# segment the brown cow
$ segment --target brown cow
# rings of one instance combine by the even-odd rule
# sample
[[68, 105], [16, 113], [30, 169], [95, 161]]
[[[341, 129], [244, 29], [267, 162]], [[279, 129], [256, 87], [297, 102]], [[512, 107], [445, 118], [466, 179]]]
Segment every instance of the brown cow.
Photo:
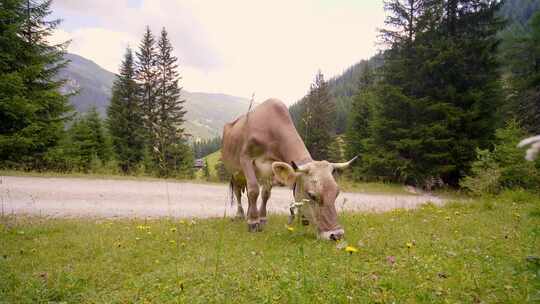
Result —
[[[237, 199], [237, 217], [244, 218], [244, 213], [241, 203], [241, 193], [247, 188], [248, 203], [247, 222], [249, 232], [261, 230], [267, 219], [266, 205], [270, 195], [274, 177], [280, 182], [289, 186], [294, 186], [295, 201], [309, 200], [309, 208], [305, 208], [309, 219], [316, 224], [320, 238], [337, 240], [343, 237], [344, 231], [338, 223], [335, 201], [339, 193], [339, 188], [332, 174], [334, 170], [347, 168], [353, 160], [345, 163], [331, 163], [327, 161], [314, 161], [295, 128], [287, 108], [281, 101], [274, 99], [269, 99], [250, 112], [225, 125], [223, 133], [222, 159], [226, 167], [232, 175], [231, 182], [231, 188]], [[257, 210], [257, 201], [259, 194], [259, 185], [262, 186], [262, 205]]]

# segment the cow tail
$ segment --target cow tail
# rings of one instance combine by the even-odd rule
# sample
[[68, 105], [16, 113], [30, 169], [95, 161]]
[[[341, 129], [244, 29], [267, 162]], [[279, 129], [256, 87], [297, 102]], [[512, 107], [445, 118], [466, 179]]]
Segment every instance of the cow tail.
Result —
[[229, 190], [230, 206], [233, 207], [234, 205], [235, 198], [234, 197], [234, 182], [232, 177], [231, 177], [229, 185]]

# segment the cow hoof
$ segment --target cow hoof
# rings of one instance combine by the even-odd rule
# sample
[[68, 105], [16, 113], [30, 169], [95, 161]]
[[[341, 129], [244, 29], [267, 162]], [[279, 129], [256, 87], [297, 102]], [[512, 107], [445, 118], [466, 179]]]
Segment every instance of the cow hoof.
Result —
[[267, 218], [265, 217], [261, 217], [260, 220], [260, 225], [262, 226], [266, 225], [267, 221]]
[[260, 223], [248, 223], [248, 231], [251, 232], [257, 232], [262, 231], [262, 225], [261, 227]]

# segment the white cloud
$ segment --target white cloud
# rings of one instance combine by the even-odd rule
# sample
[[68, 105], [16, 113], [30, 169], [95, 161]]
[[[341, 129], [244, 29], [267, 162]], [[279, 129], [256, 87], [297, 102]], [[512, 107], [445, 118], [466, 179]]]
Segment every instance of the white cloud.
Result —
[[72, 39], [67, 51], [78, 54], [95, 62], [104, 68], [108, 70], [116, 73], [119, 67], [126, 48], [128, 45], [133, 48], [137, 47], [138, 39], [129, 33], [123, 32], [117, 32], [100, 28], [85, 28], [71, 32], [60, 30], [56, 31], [52, 38], [53, 41], [64, 41]]
[[321, 69], [327, 78], [338, 74], [351, 65], [375, 53], [376, 28], [381, 27], [384, 17], [381, 1], [350, 1], [286, 0], [264, 1], [242, 0], [217, 1], [185, 0], [144, 0], [138, 8], [127, 8], [127, 0], [117, 1], [83, 1], [57, 0], [56, 5], [67, 11], [84, 10], [96, 15], [96, 27], [76, 29], [68, 34], [74, 39], [70, 51], [89, 58], [108, 69], [116, 71], [127, 43], [138, 44], [147, 23], [157, 35], [163, 25], [167, 28], [179, 59], [184, 88], [191, 91], [219, 92], [249, 97], [255, 91], [258, 102], [270, 97], [278, 97], [291, 104], [305, 94], [317, 70]]

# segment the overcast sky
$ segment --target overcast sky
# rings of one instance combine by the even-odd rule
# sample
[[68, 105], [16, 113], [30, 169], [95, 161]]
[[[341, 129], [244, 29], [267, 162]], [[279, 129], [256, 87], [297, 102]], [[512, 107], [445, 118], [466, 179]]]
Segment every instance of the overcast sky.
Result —
[[339, 74], [351, 65], [376, 53], [378, 48], [376, 44], [377, 29], [383, 26], [384, 14], [382, 0], [226, 0], [54, 0], [53, 5], [54, 17], [65, 19], [53, 37], [54, 41], [73, 39], [68, 51], [90, 59], [112, 72], [117, 72], [121, 60], [127, 46], [137, 47], [147, 24], [157, 35], [163, 26], [167, 29], [179, 60], [183, 87], [189, 91], [222, 93], [245, 97], [249, 97], [255, 91], [255, 99], [259, 102], [271, 97], [277, 97], [289, 105], [305, 95], [318, 69], [328, 78]]

